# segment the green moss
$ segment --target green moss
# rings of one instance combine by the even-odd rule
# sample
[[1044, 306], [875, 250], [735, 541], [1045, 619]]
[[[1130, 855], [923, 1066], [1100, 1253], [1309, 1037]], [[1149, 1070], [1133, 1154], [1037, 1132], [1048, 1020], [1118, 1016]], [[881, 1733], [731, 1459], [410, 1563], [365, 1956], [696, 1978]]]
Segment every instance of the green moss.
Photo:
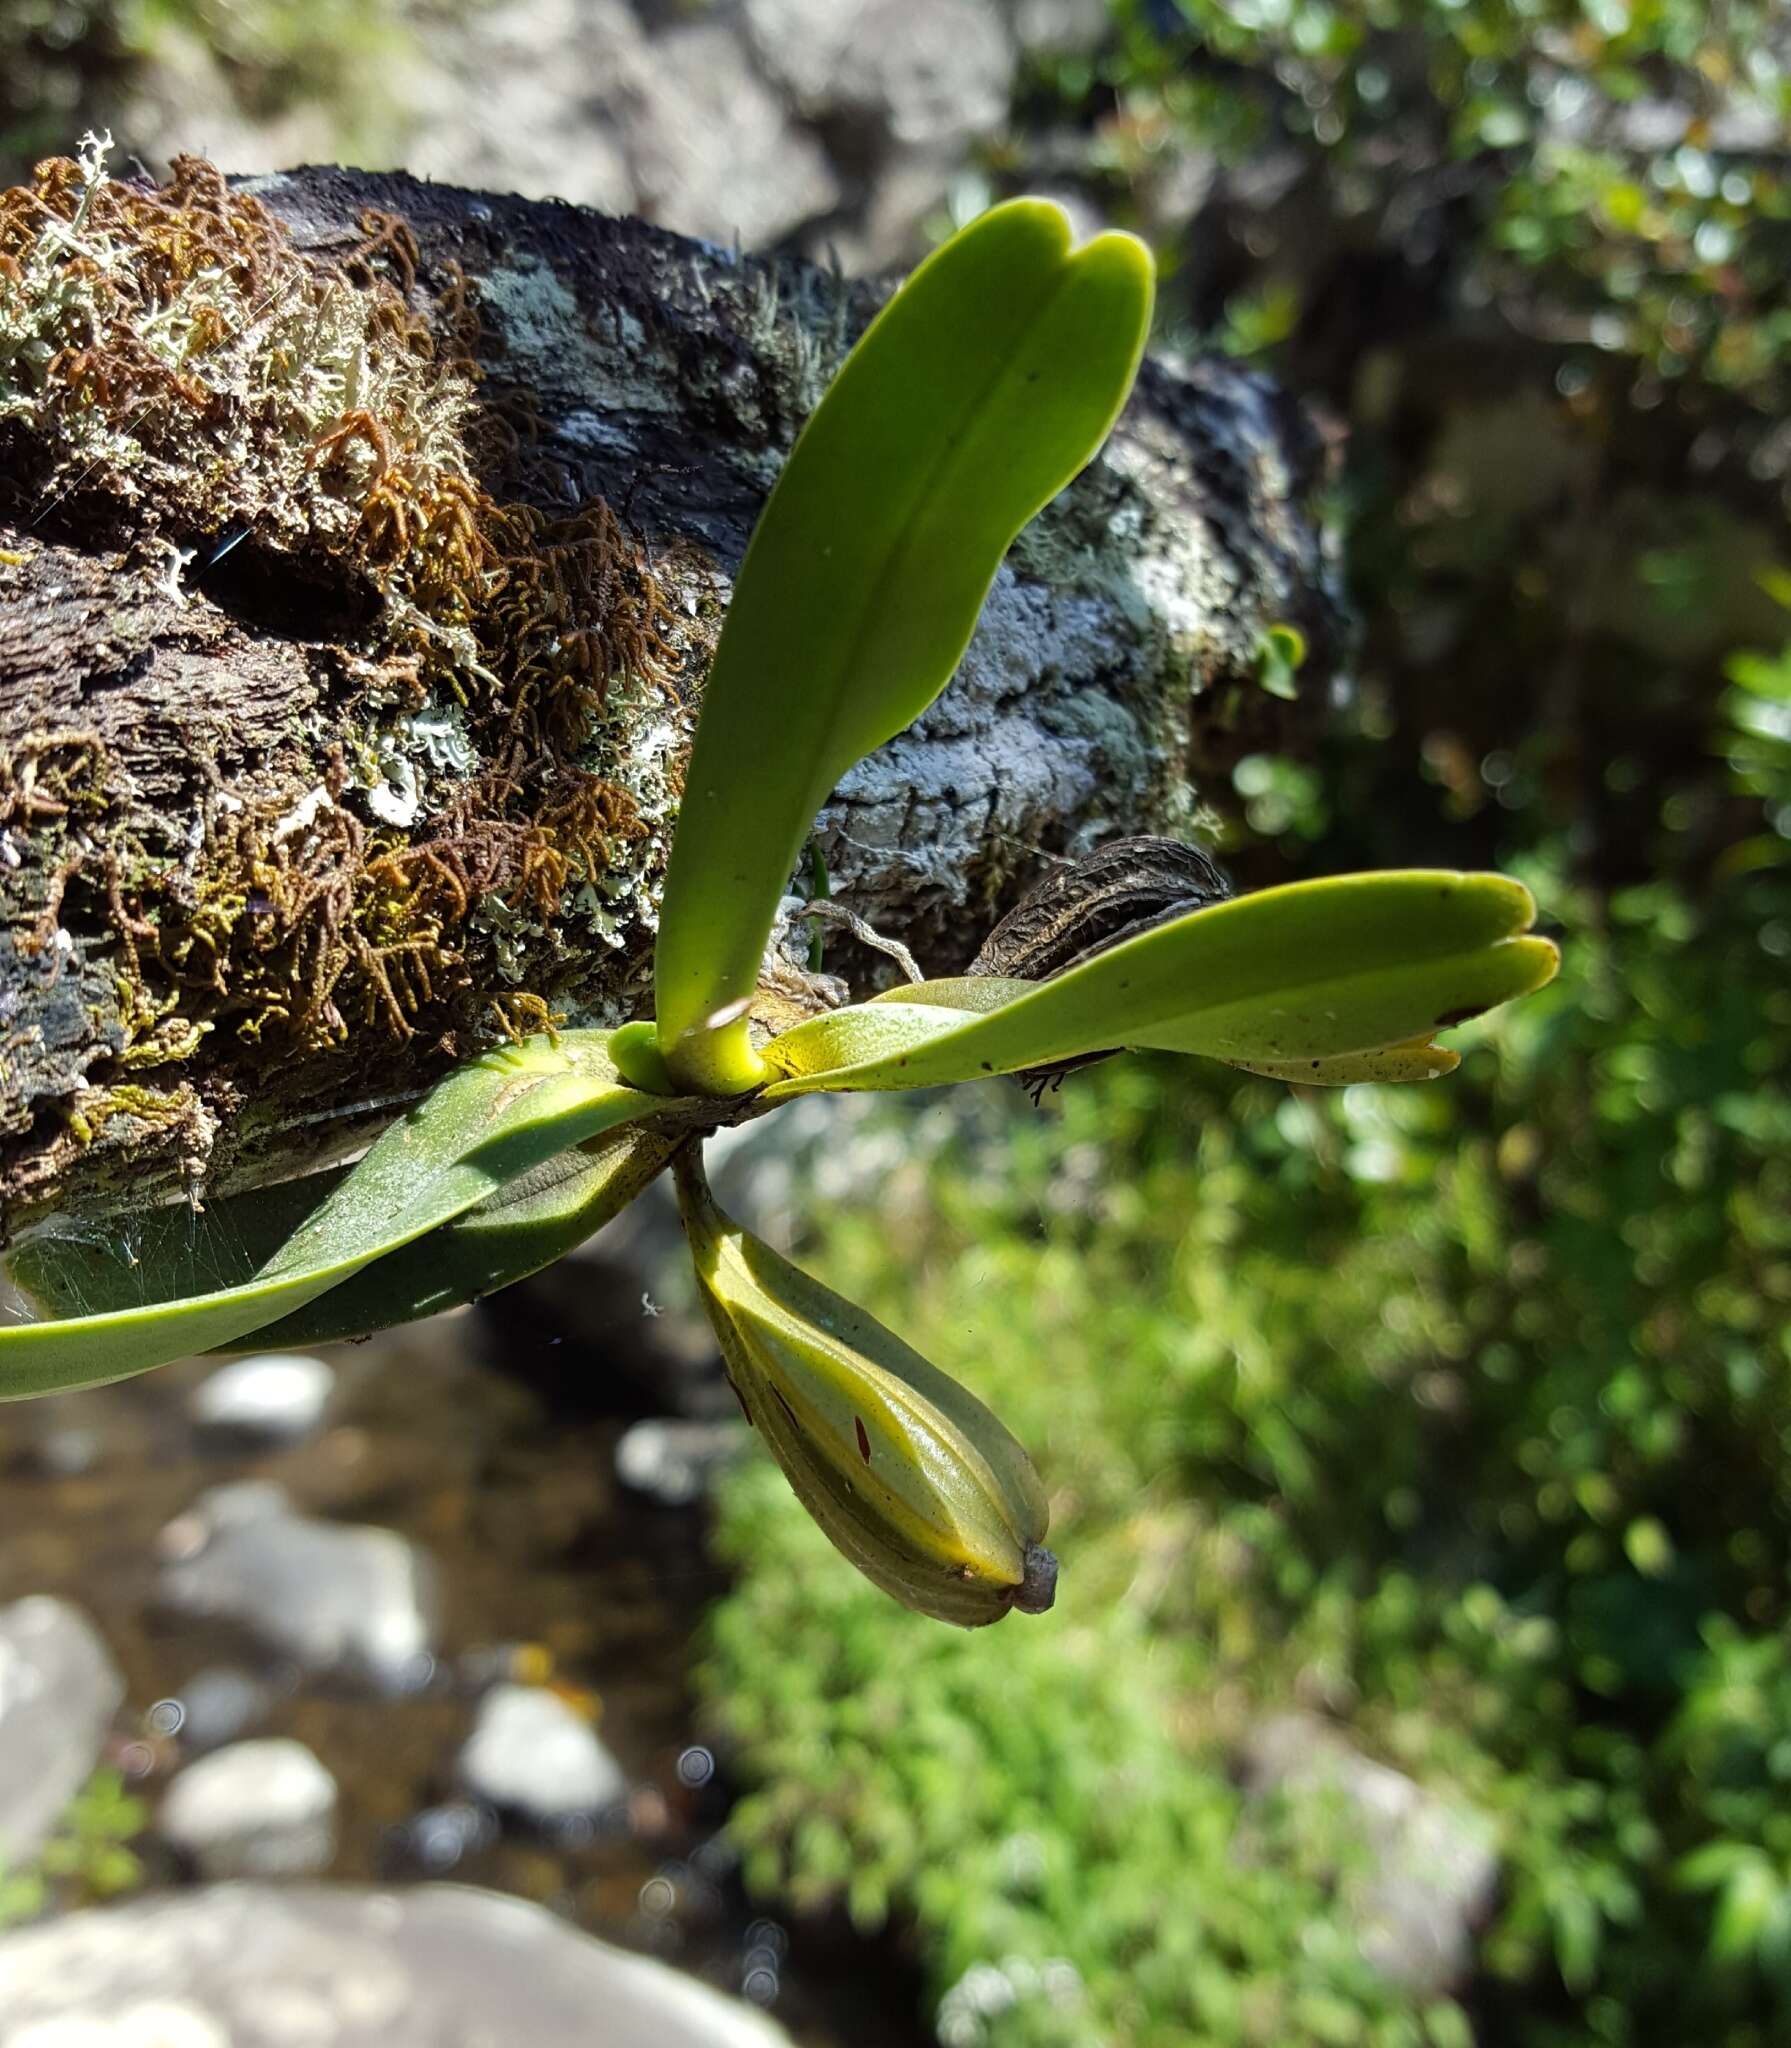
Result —
[[[79, 1144], [89, 1144], [116, 1118], [127, 1117], [152, 1128], [182, 1123], [191, 1117], [195, 1105], [191, 1089], [182, 1088], [167, 1092], [136, 1084], [121, 1084], [87, 1093], [69, 1113], [68, 1125]], [[168, 1056], [176, 1059], [185, 1055], [177, 1050]]]

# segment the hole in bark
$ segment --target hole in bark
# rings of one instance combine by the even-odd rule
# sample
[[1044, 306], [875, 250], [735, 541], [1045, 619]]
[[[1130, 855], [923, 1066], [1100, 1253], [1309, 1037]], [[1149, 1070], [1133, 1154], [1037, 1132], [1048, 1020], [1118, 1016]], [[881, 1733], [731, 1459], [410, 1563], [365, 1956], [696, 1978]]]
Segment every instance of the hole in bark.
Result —
[[340, 562], [309, 562], [268, 546], [252, 535], [238, 539], [226, 532], [201, 544], [183, 579], [183, 588], [203, 596], [246, 627], [296, 641], [329, 642], [358, 639], [377, 616], [381, 599], [372, 585]]

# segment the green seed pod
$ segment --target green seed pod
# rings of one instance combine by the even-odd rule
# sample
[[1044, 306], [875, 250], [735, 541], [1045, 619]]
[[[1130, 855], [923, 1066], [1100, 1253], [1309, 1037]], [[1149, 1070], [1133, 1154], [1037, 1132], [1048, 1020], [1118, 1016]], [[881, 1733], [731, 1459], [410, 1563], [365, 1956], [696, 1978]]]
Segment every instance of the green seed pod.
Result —
[[1011, 1608], [1040, 1613], [1054, 1600], [1057, 1560], [1041, 1545], [1049, 1517], [1043, 1486], [1026, 1452], [984, 1404], [860, 1309], [819, 1284], [727, 1218], [712, 1200], [694, 1144], [674, 1163], [680, 1204], [706, 1309], [740, 1402], [805, 1506], [838, 1549], [877, 1585], [914, 1610], [969, 1628], [998, 1620]]

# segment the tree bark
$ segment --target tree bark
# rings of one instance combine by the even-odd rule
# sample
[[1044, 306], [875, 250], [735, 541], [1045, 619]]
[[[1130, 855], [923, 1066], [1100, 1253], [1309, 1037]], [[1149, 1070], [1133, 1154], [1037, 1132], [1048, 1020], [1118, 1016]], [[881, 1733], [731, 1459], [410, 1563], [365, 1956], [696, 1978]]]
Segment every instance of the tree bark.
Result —
[[[286, 230], [310, 274], [401, 301], [478, 370], [463, 437], [484, 504], [535, 508], [536, 560], [603, 500], [645, 599], [655, 688], [628, 666], [516, 740], [528, 694], [508, 671], [498, 693], [481, 618], [434, 665], [416, 656], [453, 635], [400, 603], [393, 584], [296, 533], [240, 464], [210, 462], [204, 501], [177, 476], [178, 450], [135, 474], [52, 465], [25, 386], [0, 434], [0, 1242], [52, 1214], [231, 1189], [349, 1154], [457, 1058], [547, 1012], [601, 1024], [646, 1012], [654, 903], [708, 649], [755, 516], [802, 419], [888, 289], [569, 208], [321, 168], [239, 186]], [[846, 777], [817, 828], [836, 897], [938, 971], [959, 968], [1044, 860], [1120, 832], [1185, 829], [1203, 784], [1245, 752], [1278, 745], [1326, 692], [1342, 635], [1316, 493], [1326, 465], [1322, 436], [1266, 379], [1224, 361], [1150, 362], [1105, 453], [1015, 545], [956, 680], [916, 726]], [[376, 494], [388, 457], [355, 419], [353, 381], [301, 468], [364, 462], [357, 488]], [[1260, 687], [1260, 636], [1275, 623], [1297, 626], [1310, 648], [1292, 705]], [[225, 446], [222, 401], [196, 394], [194, 451]], [[512, 564], [482, 582], [498, 604]]]

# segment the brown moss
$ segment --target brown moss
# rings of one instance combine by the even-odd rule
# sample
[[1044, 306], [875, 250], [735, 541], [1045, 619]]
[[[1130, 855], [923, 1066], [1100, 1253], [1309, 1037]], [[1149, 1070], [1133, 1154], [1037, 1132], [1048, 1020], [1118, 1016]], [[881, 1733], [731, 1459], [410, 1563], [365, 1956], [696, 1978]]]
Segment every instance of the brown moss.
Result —
[[[126, 1066], [182, 1061], [217, 1032], [281, 1057], [369, 1035], [393, 1045], [423, 1030], [444, 1042], [551, 1018], [546, 996], [521, 987], [479, 1014], [469, 993], [486, 983], [493, 915], [553, 924], [567, 887], [600, 880], [647, 829], [629, 792], [579, 760], [618, 680], [667, 691], [682, 660], [672, 617], [652, 564], [602, 499], [564, 515], [494, 498], [479, 478], [474, 447], [525, 450], [533, 431], [526, 396], [498, 415], [476, 407], [477, 297], [457, 264], [428, 277], [415, 236], [399, 217], [367, 211], [360, 244], [335, 266], [298, 251], [273, 215], [197, 158], [180, 158], [164, 188], [110, 179], [96, 144], [80, 160], [52, 159], [0, 201], [0, 487], [30, 526], [56, 514], [129, 547], [210, 551], [242, 544], [374, 600], [331, 648], [344, 680], [338, 728], [366, 753], [427, 707], [456, 706], [483, 770], [468, 780], [436, 776], [412, 824], [371, 823], [344, 799], [369, 773], [338, 748], [317, 787], [295, 804], [290, 782], [229, 792], [206, 810], [201, 838], [179, 858], [148, 850], [107, 792], [104, 757], [76, 733], [38, 733], [0, 756], [0, 826], [15, 826], [47, 880], [30, 943], [49, 944], [63, 919], [108, 935], [122, 995]], [[79, 806], [89, 831], [78, 846], [67, 828]]]

